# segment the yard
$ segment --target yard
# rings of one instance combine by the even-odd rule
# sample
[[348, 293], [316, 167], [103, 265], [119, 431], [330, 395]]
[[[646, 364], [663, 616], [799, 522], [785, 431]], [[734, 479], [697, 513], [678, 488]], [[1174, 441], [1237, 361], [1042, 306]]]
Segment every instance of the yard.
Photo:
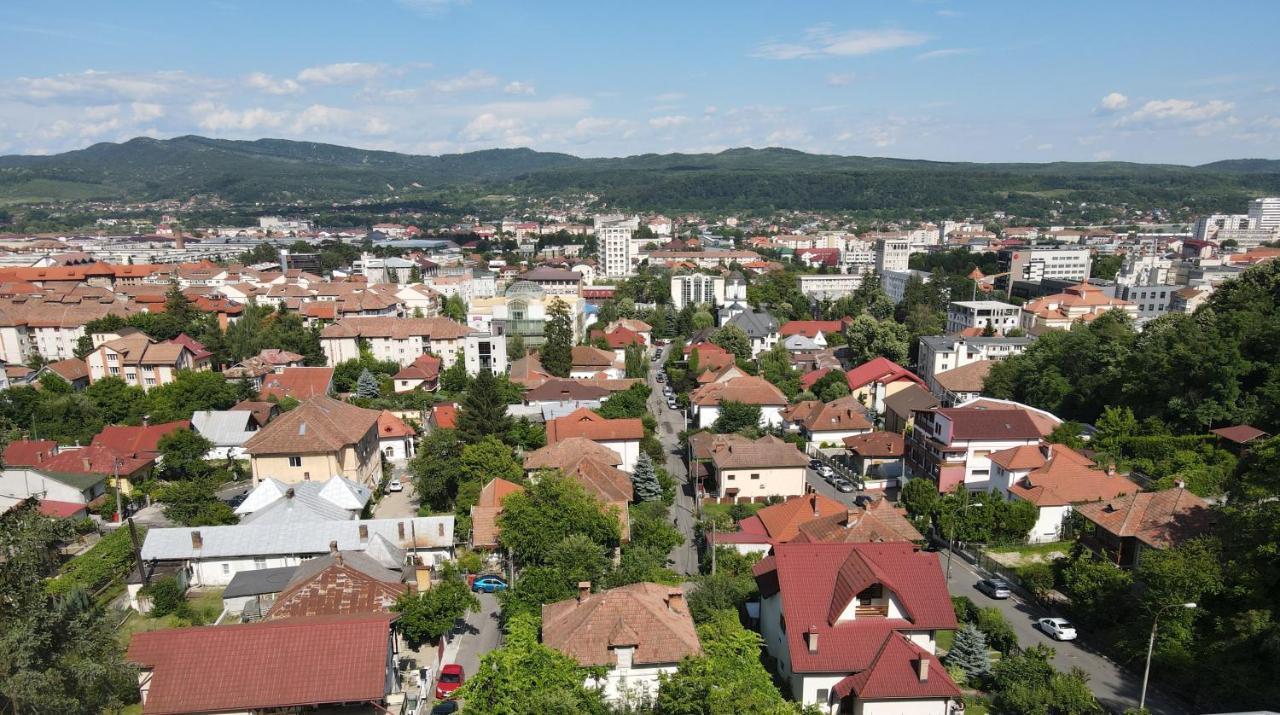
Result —
[[1029, 544], [1017, 546], [995, 547], [986, 550], [982, 552], [998, 563], [1006, 567], [1015, 568], [1033, 563], [1052, 563], [1055, 559], [1069, 554], [1074, 542], [1068, 541], [1059, 541], [1040, 544]]
[[134, 633], [201, 625], [212, 624], [222, 612], [222, 598], [223, 588], [188, 594], [188, 604], [192, 612], [188, 618], [172, 614], [157, 618], [131, 611], [129, 616], [119, 628], [118, 635], [120, 642], [127, 646]]

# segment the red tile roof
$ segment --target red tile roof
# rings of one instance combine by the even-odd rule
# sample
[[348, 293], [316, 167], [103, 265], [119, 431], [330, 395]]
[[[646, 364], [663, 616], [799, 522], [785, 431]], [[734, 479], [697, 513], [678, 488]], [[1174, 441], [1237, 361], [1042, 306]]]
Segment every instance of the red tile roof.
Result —
[[497, 517], [501, 513], [503, 501], [511, 494], [524, 491], [524, 486], [500, 478], [494, 478], [482, 488], [476, 505], [471, 507], [472, 527], [472, 545], [476, 547], [497, 547], [500, 528], [497, 523]]
[[548, 446], [571, 437], [583, 437], [595, 441], [641, 440], [645, 432], [641, 420], [637, 418], [607, 419], [584, 407], [576, 410], [568, 415], [548, 421], [546, 425], [546, 434]]
[[813, 519], [845, 513], [846, 506], [835, 500], [815, 492], [808, 495], [793, 497], [781, 503], [766, 507], [757, 512], [754, 518], [760, 522], [768, 536], [777, 541], [789, 541], [799, 533], [799, 526]]
[[91, 444], [95, 446], [107, 447], [123, 455], [156, 456], [159, 450], [158, 443], [165, 436], [174, 431], [191, 428], [190, 420], [179, 420], [173, 422], [151, 425], [135, 426], [109, 425], [93, 438]]
[[[840, 681], [833, 688], [835, 695], [842, 699], [853, 693], [861, 701], [900, 699], [940, 699], [961, 697], [961, 691], [951, 679], [939, 659], [900, 633], [895, 633], [884, 641], [871, 666]], [[921, 680], [917, 662], [922, 659], [927, 661], [926, 679]]]
[[638, 333], [621, 326], [619, 326], [607, 333], [599, 330], [592, 330], [590, 336], [593, 341], [598, 338], [603, 338], [608, 346], [613, 349], [620, 349], [632, 345], [638, 345], [643, 347], [646, 343], [644, 337]]
[[154, 465], [155, 456], [135, 456], [125, 455], [108, 447], [97, 445], [91, 445], [75, 450], [64, 450], [55, 456], [49, 458], [40, 464], [41, 469], [50, 471], [76, 474], [113, 475], [118, 459], [120, 475], [130, 475]]
[[794, 542], [833, 543], [914, 542], [923, 542], [924, 538], [899, 509], [883, 498], [868, 503], [865, 507], [849, 507], [840, 513], [811, 520], [801, 524]]
[[900, 457], [905, 454], [904, 438], [901, 434], [883, 431], [877, 431], [843, 438], [843, 443], [849, 451], [860, 456], [876, 458], [889, 458]]
[[383, 410], [379, 415], [377, 419], [378, 433], [379, 438], [411, 437], [416, 435], [416, 431], [397, 416], [389, 411]]
[[381, 701], [386, 694], [387, 660], [391, 614], [360, 616], [326, 616], [234, 625], [185, 628], [137, 633], [132, 637], [127, 658], [152, 673], [143, 715], [165, 715], [288, 708], [350, 702]]
[[1258, 438], [1268, 436], [1268, 433], [1264, 431], [1249, 425], [1236, 425], [1211, 430], [1212, 433], [1237, 444], [1245, 444]]
[[334, 374], [334, 367], [290, 367], [284, 369], [279, 373], [274, 373], [264, 377], [259, 398], [265, 400], [273, 394], [279, 399], [290, 396], [302, 402], [315, 396], [328, 394]]
[[43, 515], [56, 518], [68, 518], [75, 517], [88, 510], [88, 505], [82, 503], [68, 502], [49, 500], [40, 500], [38, 504], [38, 511]]
[[1093, 502], [1077, 506], [1075, 511], [1104, 530], [1118, 537], [1134, 537], [1151, 547], [1163, 549], [1200, 534], [1209, 528], [1213, 520], [1209, 504], [1184, 488], [1174, 488], [1155, 492], [1144, 492], [1121, 497], [1104, 502]]
[[801, 376], [800, 381], [803, 390], [811, 390], [816, 383], [831, 372], [831, 368], [821, 368], [809, 372]]
[[789, 321], [780, 326], [779, 330], [780, 336], [784, 338], [793, 335], [802, 335], [809, 338], [815, 338], [819, 332], [826, 334], [837, 333], [842, 331], [845, 324], [844, 320], [833, 320], [829, 321]]
[[703, 652], [681, 588], [656, 583], [637, 583], [543, 606], [543, 643], [567, 655], [583, 666], [614, 666], [616, 657], [610, 648], [618, 646], [634, 646], [633, 663], [640, 665], [676, 663], [685, 657], [696, 657]]
[[783, 406], [787, 404], [787, 399], [780, 389], [763, 378], [756, 376], [735, 377], [723, 382], [710, 383], [697, 388], [690, 394], [691, 402], [701, 406], [713, 406], [725, 401], [733, 401], [755, 405]]
[[[752, 568], [763, 597], [768, 598], [780, 593], [794, 673], [859, 672], [872, 666], [886, 639], [898, 631], [955, 629], [956, 620], [937, 554], [921, 551], [907, 543], [788, 543], [775, 545], [773, 554]], [[905, 613], [906, 618], [867, 617], [838, 621], [832, 616], [840, 614], [862, 588], [877, 583], [894, 594]], [[811, 630], [819, 635], [817, 652], [810, 653], [805, 636]]]
[[911, 381], [923, 387], [927, 386], [919, 377], [905, 368], [883, 357], [878, 357], [872, 360], [855, 367], [846, 372], [846, 378], [851, 389], [855, 391], [872, 383], [887, 384], [903, 380]]
[[18, 440], [9, 443], [4, 449], [2, 458], [4, 466], [27, 467], [37, 465], [53, 455], [57, 450], [58, 445], [56, 441], [50, 440]]
[[431, 419], [432, 423], [435, 427], [443, 429], [457, 429], [457, 405], [451, 403], [436, 405], [432, 408]]

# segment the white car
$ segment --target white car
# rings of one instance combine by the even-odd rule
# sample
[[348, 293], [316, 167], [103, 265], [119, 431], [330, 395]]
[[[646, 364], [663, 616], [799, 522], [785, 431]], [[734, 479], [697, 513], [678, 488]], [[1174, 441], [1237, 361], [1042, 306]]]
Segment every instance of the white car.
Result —
[[398, 478], [394, 478], [388, 483], [387, 490], [390, 492], [399, 492], [403, 491], [403, 486], [401, 482]]
[[1062, 618], [1050, 617], [1052, 618], [1042, 618], [1037, 621], [1038, 627], [1045, 633], [1056, 640], [1063, 641], [1067, 641], [1076, 639], [1077, 635], [1074, 625]]

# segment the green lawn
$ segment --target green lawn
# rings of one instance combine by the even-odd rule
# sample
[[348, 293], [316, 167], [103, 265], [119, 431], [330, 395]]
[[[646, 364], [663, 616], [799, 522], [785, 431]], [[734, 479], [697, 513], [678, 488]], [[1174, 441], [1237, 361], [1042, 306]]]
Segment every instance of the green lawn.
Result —
[[936, 632], [936, 645], [938, 650], [943, 651], [949, 651], [951, 648], [954, 641], [955, 631], [949, 630], [944, 630]]
[[195, 625], [213, 624], [222, 611], [222, 588], [188, 595], [188, 600], [193, 616], [185, 619], [173, 614], [158, 618], [133, 612], [120, 627], [117, 634], [121, 643], [127, 646], [134, 633], [185, 627]]
[[1055, 552], [1069, 553], [1074, 542], [1068, 541], [1060, 541], [1038, 544], [1028, 544], [1013, 546], [990, 547], [986, 549], [986, 553], [1017, 553], [1024, 556], [1043, 555]]
[[723, 518], [728, 519], [731, 509], [736, 505], [740, 510], [745, 508], [748, 516], [753, 515], [758, 511], [768, 505], [763, 503], [750, 503], [740, 505], [718, 504], [704, 504], [702, 509], [706, 517], [710, 517], [714, 516], [719, 517], [723, 515]]

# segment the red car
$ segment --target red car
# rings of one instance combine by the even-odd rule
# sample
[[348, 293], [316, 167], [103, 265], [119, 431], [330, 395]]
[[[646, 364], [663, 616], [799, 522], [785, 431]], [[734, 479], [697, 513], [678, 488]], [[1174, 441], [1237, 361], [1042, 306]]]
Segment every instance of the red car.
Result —
[[458, 664], [448, 664], [442, 668], [435, 692], [436, 699], [444, 699], [452, 697], [456, 690], [460, 688], [465, 680], [464, 670], [462, 666]]

